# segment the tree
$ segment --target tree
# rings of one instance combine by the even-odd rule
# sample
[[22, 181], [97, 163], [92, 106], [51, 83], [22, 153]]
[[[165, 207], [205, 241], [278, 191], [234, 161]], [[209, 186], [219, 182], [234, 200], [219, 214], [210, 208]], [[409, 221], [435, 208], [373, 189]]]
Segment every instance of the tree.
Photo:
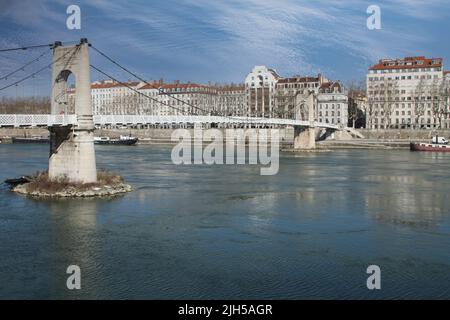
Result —
[[50, 97], [36, 97], [18, 98], [18, 99], [2, 97], [0, 104], [0, 114], [50, 114]]
[[425, 113], [425, 103], [422, 101], [425, 93], [426, 82], [422, 78], [417, 85], [414, 90], [413, 102], [414, 120], [414, 125], [415, 129], [420, 128], [420, 119]]
[[436, 79], [432, 83], [430, 92], [431, 94], [431, 108], [434, 122], [438, 121], [438, 128], [442, 128], [442, 119], [445, 113], [445, 102], [443, 98], [444, 96], [445, 88], [444, 90], [445, 83], [444, 79], [440, 80]]
[[352, 80], [348, 86], [348, 113], [349, 121], [348, 125], [354, 128], [356, 127], [357, 122], [359, 122], [359, 126], [362, 126], [362, 123], [365, 117], [363, 107], [361, 104], [363, 98], [366, 94], [366, 86], [363, 80], [357, 81]]
[[391, 125], [392, 119], [392, 115], [394, 110], [395, 102], [399, 100], [399, 88], [397, 80], [386, 76], [382, 84], [381, 97], [383, 98], [381, 102], [382, 117], [384, 124], [384, 129], [390, 128], [392, 124]]

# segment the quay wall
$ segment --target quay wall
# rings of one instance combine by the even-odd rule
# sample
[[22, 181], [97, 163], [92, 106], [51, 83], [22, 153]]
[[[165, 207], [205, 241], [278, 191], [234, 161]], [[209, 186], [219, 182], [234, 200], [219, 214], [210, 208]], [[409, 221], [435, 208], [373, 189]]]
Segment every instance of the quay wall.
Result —
[[392, 129], [381, 130], [367, 129], [357, 129], [357, 131], [364, 135], [365, 139], [386, 140], [390, 139], [393, 140], [428, 140], [437, 135], [440, 136], [446, 137], [447, 139], [450, 138], [450, 130], [426, 130]]
[[[175, 129], [152, 128], [132, 129], [126, 128], [128, 129], [98, 129], [94, 131], [95, 136], [104, 136], [112, 138], [118, 137], [121, 135], [130, 135], [139, 138], [141, 143], [171, 143], [171, 134]], [[45, 128], [0, 128], [0, 138], [5, 141], [12, 137], [49, 136], [49, 131]], [[280, 143], [293, 143], [293, 128], [283, 128], [279, 130], [280, 136]], [[193, 136], [194, 129], [188, 129], [191, 133], [192, 138]], [[261, 131], [269, 130], [271, 129], [255, 129]], [[225, 129], [219, 129], [225, 134]]]

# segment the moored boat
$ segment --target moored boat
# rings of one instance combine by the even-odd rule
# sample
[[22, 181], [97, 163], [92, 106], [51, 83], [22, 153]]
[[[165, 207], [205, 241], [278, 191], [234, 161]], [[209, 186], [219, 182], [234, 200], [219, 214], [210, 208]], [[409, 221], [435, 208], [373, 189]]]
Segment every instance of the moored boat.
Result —
[[439, 152], [450, 152], [450, 145], [443, 144], [427, 143], [417, 143], [411, 142], [410, 145], [410, 150], [413, 151], [420, 151]]
[[120, 136], [119, 138], [99, 137], [94, 137], [94, 142], [95, 144], [104, 145], [134, 145], [138, 142], [138, 138], [129, 136]]

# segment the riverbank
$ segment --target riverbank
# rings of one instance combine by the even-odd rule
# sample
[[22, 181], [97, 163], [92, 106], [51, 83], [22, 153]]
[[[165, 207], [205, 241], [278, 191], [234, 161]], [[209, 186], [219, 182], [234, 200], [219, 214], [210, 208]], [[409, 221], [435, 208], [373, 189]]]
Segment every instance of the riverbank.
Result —
[[[358, 132], [362, 134], [365, 138], [350, 138], [346, 137], [339, 139], [329, 139], [317, 142], [317, 149], [393, 149], [408, 149], [411, 141], [424, 142], [428, 142], [435, 134], [448, 138], [450, 137], [450, 130], [379, 130], [357, 129]], [[172, 145], [179, 142], [170, 140], [173, 129], [143, 128], [141, 129], [99, 129], [95, 131], [96, 136], [101, 136], [113, 138], [122, 135], [129, 135], [139, 138], [138, 144]], [[44, 128], [0, 128], [0, 138], [3, 143], [10, 143], [12, 137], [48, 136], [48, 130]], [[291, 149], [293, 142], [293, 129], [288, 127], [280, 130], [280, 146], [284, 149]], [[193, 137], [193, 129], [188, 129]], [[269, 130], [271, 129], [256, 129], [260, 131]]]

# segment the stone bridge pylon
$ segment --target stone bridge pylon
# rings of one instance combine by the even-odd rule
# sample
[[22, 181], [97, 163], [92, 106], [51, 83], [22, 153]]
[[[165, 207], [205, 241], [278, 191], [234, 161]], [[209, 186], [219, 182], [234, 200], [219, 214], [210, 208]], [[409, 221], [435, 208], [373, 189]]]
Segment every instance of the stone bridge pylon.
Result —
[[[308, 121], [310, 125], [306, 127], [300, 126], [294, 126], [294, 149], [315, 149], [316, 145], [315, 129], [314, 120], [314, 112], [316, 103], [314, 93], [310, 92], [306, 98], [301, 97], [301, 101], [298, 102], [297, 105], [302, 105], [307, 113]], [[296, 116], [297, 118], [300, 112], [296, 112]]]
[[55, 42], [53, 49], [51, 108], [51, 113], [55, 115], [67, 113], [67, 100], [60, 98], [66, 95], [68, 77], [73, 74], [75, 81], [75, 113], [77, 120], [77, 125], [59, 126], [49, 126], [50, 136], [49, 177], [53, 180], [66, 176], [70, 182], [88, 183], [97, 182], [97, 175], [94, 144], [94, 126], [91, 102], [89, 47], [87, 39], [81, 39], [79, 44], [70, 46], [62, 46], [61, 42]]

